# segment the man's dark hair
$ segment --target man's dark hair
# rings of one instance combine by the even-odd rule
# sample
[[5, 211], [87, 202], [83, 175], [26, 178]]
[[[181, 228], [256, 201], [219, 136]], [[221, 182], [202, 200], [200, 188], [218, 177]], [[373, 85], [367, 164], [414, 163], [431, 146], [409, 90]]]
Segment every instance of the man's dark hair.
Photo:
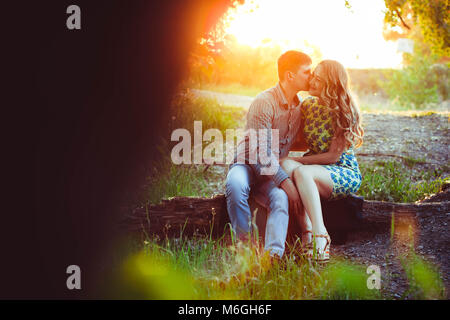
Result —
[[280, 80], [284, 80], [284, 75], [286, 71], [297, 72], [299, 67], [306, 64], [311, 64], [312, 62], [310, 57], [304, 53], [294, 50], [290, 50], [281, 55], [278, 60], [278, 74]]

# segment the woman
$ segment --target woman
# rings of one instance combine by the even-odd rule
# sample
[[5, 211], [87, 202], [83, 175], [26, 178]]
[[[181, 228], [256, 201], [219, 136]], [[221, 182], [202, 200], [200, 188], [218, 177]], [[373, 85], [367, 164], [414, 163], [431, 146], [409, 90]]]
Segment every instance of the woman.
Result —
[[302, 157], [285, 158], [280, 162], [284, 169], [292, 178], [299, 192], [304, 208], [299, 214], [298, 218], [303, 229], [302, 240], [306, 242], [309, 256], [320, 262], [328, 262], [331, 241], [323, 221], [320, 197], [330, 200], [342, 197], [357, 191], [361, 184], [361, 174], [353, 150], [361, 145], [364, 131], [361, 126], [361, 120], [360, 113], [349, 92], [348, 77], [344, 67], [336, 61], [324, 60], [315, 69], [312, 75], [309, 92], [313, 97], [306, 99], [302, 105], [303, 138], [308, 146], [309, 152]]

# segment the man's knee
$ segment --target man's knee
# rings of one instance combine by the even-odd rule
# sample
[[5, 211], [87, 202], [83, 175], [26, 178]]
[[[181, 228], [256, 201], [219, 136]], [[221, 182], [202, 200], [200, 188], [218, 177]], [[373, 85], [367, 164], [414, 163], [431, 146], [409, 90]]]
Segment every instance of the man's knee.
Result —
[[248, 198], [250, 192], [250, 188], [248, 176], [243, 174], [236, 170], [231, 172], [231, 169], [227, 176], [226, 183], [226, 197], [239, 197], [243, 196]]

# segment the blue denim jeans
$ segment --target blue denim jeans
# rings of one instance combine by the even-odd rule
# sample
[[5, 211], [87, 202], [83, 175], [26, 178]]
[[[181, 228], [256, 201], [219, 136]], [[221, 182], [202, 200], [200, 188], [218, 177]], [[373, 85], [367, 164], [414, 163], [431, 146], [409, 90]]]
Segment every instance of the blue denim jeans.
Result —
[[268, 214], [265, 233], [265, 245], [264, 249], [272, 255], [276, 254], [282, 258], [285, 248], [285, 244], [287, 233], [289, 217], [288, 210], [288, 198], [285, 192], [276, 186], [274, 182], [270, 179], [259, 182], [250, 166], [243, 164], [235, 164], [231, 166], [226, 178], [226, 198], [228, 214], [231, 222], [232, 228], [238, 238], [247, 235], [251, 230], [251, 213], [248, 201], [251, 189], [256, 201], [268, 210]]

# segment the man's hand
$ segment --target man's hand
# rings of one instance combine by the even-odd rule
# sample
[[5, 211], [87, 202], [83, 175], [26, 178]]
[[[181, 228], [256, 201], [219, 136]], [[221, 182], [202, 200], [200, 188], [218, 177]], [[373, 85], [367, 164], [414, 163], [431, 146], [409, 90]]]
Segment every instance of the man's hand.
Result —
[[289, 216], [293, 218], [294, 217], [295, 217], [299, 214], [302, 209], [302, 205], [300, 197], [297, 189], [294, 184], [290, 178], [288, 178], [283, 181], [280, 185], [280, 187], [284, 190], [288, 197], [289, 205]]

